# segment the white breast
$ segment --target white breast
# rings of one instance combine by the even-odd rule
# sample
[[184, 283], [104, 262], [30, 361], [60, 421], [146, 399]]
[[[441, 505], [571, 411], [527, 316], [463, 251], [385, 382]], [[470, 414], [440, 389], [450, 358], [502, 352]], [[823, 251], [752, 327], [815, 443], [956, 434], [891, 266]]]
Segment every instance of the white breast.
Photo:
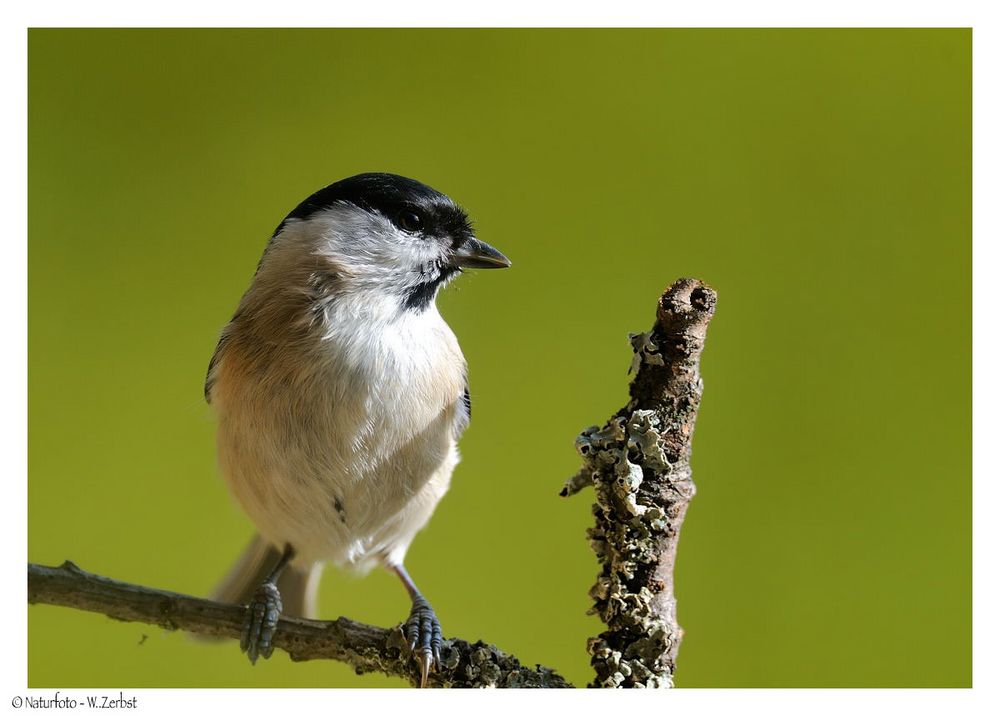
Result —
[[264, 348], [250, 321], [244, 330], [233, 324], [215, 370], [212, 401], [219, 413], [218, 449], [221, 469], [232, 491], [265, 538], [277, 545], [292, 544], [305, 560], [325, 560], [367, 568], [377, 559], [399, 563], [415, 533], [424, 525], [447, 488], [457, 457], [454, 427], [465, 385], [465, 363], [454, 335], [433, 305], [421, 312], [409, 311], [359, 295], [329, 302], [308, 331], [290, 334]]

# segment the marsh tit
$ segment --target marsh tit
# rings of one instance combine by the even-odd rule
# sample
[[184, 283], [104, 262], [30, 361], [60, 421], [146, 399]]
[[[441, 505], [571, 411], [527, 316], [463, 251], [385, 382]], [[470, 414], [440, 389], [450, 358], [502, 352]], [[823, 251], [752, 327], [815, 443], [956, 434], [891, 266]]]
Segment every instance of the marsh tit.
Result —
[[259, 531], [214, 595], [220, 601], [249, 605], [240, 646], [253, 662], [271, 655], [278, 615], [312, 616], [322, 564], [327, 563], [364, 572], [380, 564], [399, 576], [413, 603], [403, 628], [425, 684], [430, 667], [440, 662], [441, 628], [436, 615], [403, 566], [408, 547], [447, 490], [459, 456], [456, 446], [472, 415], [466, 363], [456, 338], [434, 304], [439, 289], [466, 268], [505, 268], [511, 263], [503, 254], [475, 237], [466, 213], [448, 197], [415, 180], [384, 173], [367, 173], [341, 180], [309, 196], [280, 223], [267, 246], [251, 284], [222, 334], [208, 369], [204, 395], [218, 415], [217, 447], [220, 469], [232, 493]]

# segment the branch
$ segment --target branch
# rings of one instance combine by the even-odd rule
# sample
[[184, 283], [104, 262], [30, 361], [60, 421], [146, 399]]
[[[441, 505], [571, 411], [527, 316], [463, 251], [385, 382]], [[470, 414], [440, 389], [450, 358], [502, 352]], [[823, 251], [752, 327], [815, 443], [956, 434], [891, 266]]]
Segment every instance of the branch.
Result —
[[[181, 630], [213, 637], [240, 638], [246, 608], [130, 584], [88, 573], [67, 560], [58, 568], [28, 563], [28, 603], [33, 604], [51, 604], [105, 614], [113, 619], [153, 624], [169, 630]], [[357, 673], [378, 672], [407, 679], [414, 685], [419, 684], [419, 673], [398, 628], [390, 630], [363, 624], [342, 617], [333, 622], [281, 617], [274, 639], [275, 646], [286, 651], [293, 661], [330, 659], [348, 663]], [[454, 639], [443, 642], [441, 671], [430, 675], [429, 685], [441, 687], [511, 687], [564, 688], [572, 686], [550, 669], [539, 666], [532, 668], [523, 667], [516, 658], [489, 644]]]
[[566, 483], [561, 494], [568, 497], [589, 485], [595, 486], [595, 526], [587, 532], [602, 570], [590, 592], [595, 604], [591, 612], [599, 615], [608, 628], [587, 643], [596, 675], [594, 687], [671, 687], [683, 631], [677, 622], [673, 574], [679, 535], [689, 501], [695, 493], [690, 466], [691, 442], [703, 387], [699, 372], [699, 361], [717, 298], [714, 290], [694, 279], [679, 279], [661, 297], [652, 331], [632, 336], [634, 378], [630, 387], [630, 401], [601, 427], [590, 427], [577, 438], [577, 447], [585, 463], [580, 472]]

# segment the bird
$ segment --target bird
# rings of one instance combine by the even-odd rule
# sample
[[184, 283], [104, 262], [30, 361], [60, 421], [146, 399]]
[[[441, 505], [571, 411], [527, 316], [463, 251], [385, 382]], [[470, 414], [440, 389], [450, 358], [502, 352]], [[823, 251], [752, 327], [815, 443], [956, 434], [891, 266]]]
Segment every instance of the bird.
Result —
[[219, 601], [247, 606], [240, 644], [252, 664], [272, 654], [279, 615], [314, 617], [319, 576], [326, 563], [362, 574], [381, 566], [397, 574], [408, 594], [412, 607], [401, 629], [420, 674], [420, 686], [426, 686], [431, 668], [440, 668], [442, 640], [440, 620], [403, 565], [407, 550], [447, 490], [460, 456], [456, 445], [472, 418], [467, 365], [456, 337], [435, 306], [439, 290], [468, 268], [509, 268], [511, 260], [476, 236], [468, 214], [450, 197], [418, 181], [391, 173], [365, 173], [342, 179], [311, 194], [281, 221], [266, 247], [249, 286], [222, 332], [209, 365], [203, 392], [217, 418], [217, 466], [230, 491], [258, 530], [212, 596]]

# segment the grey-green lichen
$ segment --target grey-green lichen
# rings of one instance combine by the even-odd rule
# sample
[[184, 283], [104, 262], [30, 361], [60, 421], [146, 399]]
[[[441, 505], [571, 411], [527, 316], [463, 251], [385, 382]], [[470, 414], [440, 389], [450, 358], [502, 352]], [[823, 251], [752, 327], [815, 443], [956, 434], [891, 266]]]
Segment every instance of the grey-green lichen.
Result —
[[551, 670], [537, 665], [533, 668], [523, 667], [516, 658], [482, 641], [471, 644], [454, 639], [448, 646], [440, 672], [434, 675], [437, 685], [454, 688], [565, 688], [570, 685]]
[[707, 326], [715, 307], [715, 293], [696, 280], [681, 279], [661, 296], [656, 325], [649, 332], [631, 335], [633, 380], [629, 403], [602, 426], [593, 426], [582, 432], [575, 443], [583, 462], [582, 470], [565, 485], [562, 495], [574, 494], [588, 482], [595, 487], [594, 524], [587, 535], [603, 569], [589, 593], [595, 603], [590, 612], [599, 615], [608, 629], [587, 642], [596, 676], [592, 686], [644, 688], [671, 687], [682, 630], [677, 622], [673, 588], [673, 566], [680, 526], [694, 490], [689, 467], [690, 443], [702, 388], [698, 365]]
[[[551, 669], [537, 665], [533, 667], [522, 666], [518, 659], [493, 645], [480, 641], [471, 643], [461, 639], [445, 639], [442, 646], [440, 667], [431, 671], [428, 682], [430, 686], [441, 688], [567, 688], [572, 686]], [[384, 644], [379, 645], [353, 663], [358, 672], [375, 671], [404, 676], [416, 685], [419, 681], [415, 664], [400, 628], [391, 631]]]
[[630, 375], [636, 373], [643, 362], [655, 365], [664, 365], [663, 357], [659, 352], [659, 348], [653, 338], [653, 331], [637, 334], [630, 334], [629, 339], [634, 351], [632, 362], [629, 371]]
[[653, 610], [654, 593], [649, 586], [639, 584], [638, 575], [648, 573], [660, 558], [660, 540], [668, 534], [665, 512], [657, 502], [657, 491], [642, 489], [646, 476], [668, 474], [670, 469], [658, 431], [660, 420], [651, 410], [636, 410], [627, 416], [615, 416], [602, 429], [590, 428], [579, 437], [577, 447], [593, 477], [596, 504], [594, 510], [597, 523], [588, 533], [592, 547], [605, 566], [589, 593], [595, 603], [591, 610], [620, 635], [628, 634], [627, 642], [599, 637], [588, 640], [588, 650], [598, 674], [597, 687], [668, 687], [672, 685], [672, 665], [666, 662], [672, 643], [672, 627]]

